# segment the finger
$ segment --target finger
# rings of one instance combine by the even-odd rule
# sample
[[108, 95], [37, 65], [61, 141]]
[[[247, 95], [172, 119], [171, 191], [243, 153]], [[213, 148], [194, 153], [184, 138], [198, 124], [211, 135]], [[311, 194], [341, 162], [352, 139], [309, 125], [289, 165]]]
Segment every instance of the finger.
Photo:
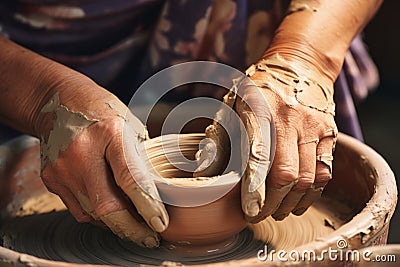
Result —
[[[270, 125], [268, 120], [260, 117], [256, 118], [254, 113], [248, 112], [242, 112], [241, 116], [247, 130], [248, 138], [248, 142], [246, 137], [243, 141], [248, 143], [248, 153], [249, 157], [242, 182], [242, 207], [245, 214], [252, 217], [258, 215], [264, 204], [265, 200], [265, 182], [270, 163], [270, 141], [264, 139], [269, 139]], [[253, 122], [258, 120], [258, 125]], [[245, 143], [242, 147], [247, 145]]]
[[277, 148], [272, 166], [267, 180], [267, 184], [265, 204], [261, 213], [253, 222], [259, 221], [273, 214], [278, 208], [284, 198], [296, 183], [297, 182], [298, 174], [299, 158], [297, 146], [297, 134], [285, 128], [280, 134], [277, 130]]
[[87, 213], [85, 211], [81, 206], [79, 202], [75, 197], [73, 193], [66, 187], [61, 185], [55, 185], [51, 186], [51, 188], [46, 185], [50, 192], [57, 194], [61, 199], [68, 209], [69, 211], [76, 220], [81, 223], [85, 222], [89, 222], [93, 221], [92, 217]]
[[100, 219], [95, 210], [90, 202], [90, 200], [86, 195], [86, 193], [82, 193], [84, 192], [80, 190], [75, 193], [75, 196], [83, 210], [88, 214], [95, 220], [99, 220]]
[[159, 247], [159, 240], [156, 234], [153, 232], [146, 226], [140, 223], [134, 219], [127, 209], [115, 211], [108, 214], [100, 217], [103, 222], [117, 235], [121, 238], [127, 238], [136, 243], [137, 244], [150, 248]]
[[298, 215], [302, 215], [312, 204], [314, 202], [319, 199], [322, 193], [323, 189], [332, 177], [332, 163], [333, 157], [332, 155], [335, 142], [335, 137], [326, 137], [321, 139], [317, 147], [315, 179], [314, 184], [308, 189], [306, 193], [293, 210], [293, 214]]
[[321, 139], [317, 147], [317, 153], [316, 160], [317, 158], [316, 167], [316, 176], [315, 183], [317, 187], [324, 186], [331, 180], [332, 176], [332, 172], [333, 154], [336, 141], [336, 137], [326, 137]]
[[242, 143], [242, 153], [249, 156], [247, 164], [244, 173], [241, 186], [242, 208], [243, 212], [249, 217], [253, 217], [258, 215], [265, 203], [265, 181], [270, 165], [271, 137], [271, 117], [262, 95], [258, 96], [259, 92], [256, 87], [256, 91], [250, 92], [244, 96], [240, 104], [237, 108], [240, 117], [246, 130], [246, 135], [242, 135], [241, 141]]
[[54, 173], [48, 168], [46, 168], [41, 171], [40, 176], [42, 179], [44, 184], [49, 192], [53, 193], [59, 196], [74, 218], [79, 222], [88, 222], [92, 221], [91, 216], [85, 212], [74, 195], [69, 188], [61, 184], [54, 179]]
[[292, 213], [297, 216], [299, 216], [303, 214], [316, 200], [320, 198], [323, 191], [324, 187], [317, 187], [313, 185], [308, 189], [307, 189], [306, 193], [296, 206]]
[[284, 199], [279, 207], [273, 215], [273, 218], [277, 220], [282, 220], [288, 216], [290, 212], [294, 209], [305, 194], [308, 189], [314, 184], [316, 167], [316, 149], [317, 145], [316, 142], [308, 142], [303, 144], [299, 144], [298, 150], [299, 152], [299, 169], [298, 182], [294, 185], [292, 189]]
[[83, 209], [94, 218], [98, 221], [102, 215], [103, 216], [115, 211], [121, 210], [127, 207], [127, 202], [123, 199], [122, 192], [119, 192], [108, 167], [103, 159], [101, 159], [89, 165], [89, 163], [85, 168], [81, 170], [81, 174], [84, 178], [80, 179], [84, 182], [84, 190], [79, 190], [75, 194]]
[[167, 228], [169, 221], [168, 215], [163, 204], [160, 199], [157, 189], [151, 177], [152, 177], [150, 173], [146, 168], [144, 163], [138, 154], [140, 150], [138, 146], [138, 136], [134, 134], [134, 132], [127, 129], [124, 133], [127, 137], [123, 140], [128, 140], [132, 143], [124, 142], [124, 150], [122, 150], [122, 136], [114, 136], [107, 148], [106, 155], [114, 175], [114, 178], [117, 184], [124, 192], [134, 204], [138, 212], [150, 227], [157, 232], [162, 232]]
[[78, 198], [83, 206], [93, 210], [91, 214], [95, 214], [98, 220], [102, 220], [113, 232], [121, 238], [127, 238], [140, 245], [151, 248], [159, 246], [159, 237], [151, 229], [144, 224], [139, 223], [131, 214], [128, 210], [126, 201], [122, 196], [121, 192], [119, 191], [105, 162], [100, 162], [90, 167], [86, 168], [84, 174], [86, 179], [84, 179], [87, 191], [87, 196], [81, 192], [78, 192]]
[[[54, 167], [57, 168], [59, 174], [58, 177], [63, 177], [62, 183], [62, 187], [69, 191], [65, 193], [73, 195], [67, 198], [73, 199], [84, 213], [91, 216], [93, 220], [89, 220], [92, 222], [99, 219], [88, 198], [85, 197], [86, 193], [86, 189], [82, 181], [86, 179], [78, 179], [74, 173], [73, 168], [68, 169], [65, 164], [59, 163], [55, 163]], [[47, 172], [45, 171], [42, 173], [44, 174]], [[74, 176], [74, 179], [70, 178]], [[77, 208], [71, 207], [72, 209]]]

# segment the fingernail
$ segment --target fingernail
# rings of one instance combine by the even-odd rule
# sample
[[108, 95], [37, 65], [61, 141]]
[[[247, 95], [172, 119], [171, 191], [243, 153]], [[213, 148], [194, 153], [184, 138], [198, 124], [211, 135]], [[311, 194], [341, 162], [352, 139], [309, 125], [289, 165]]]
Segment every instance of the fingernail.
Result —
[[162, 221], [159, 217], [153, 217], [150, 221], [150, 223], [153, 229], [157, 232], [163, 232], [166, 228], [166, 227]]
[[257, 201], [253, 201], [249, 203], [248, 202], [247, 208], [247, 212], [246, 210], [247, 215], [253, 217], [259, 214], [260, 210], [260, 209], [259, 205]]
[[299, 208], [293, 211], [292, 213], [297, 216], [299, 216], [303, 214], [306, 210], [306, 208], [302, 207], [304, 208]]
[[159, 246], [159, 242], [153, 237], [149, 236], [150, 237], [146, 237], [142, 242], [145, 247], [150, 248], [154, 248]]
[[272, 215], [273, 218], [277, 221], [281, 221], [287, 217], [289, 215], [287, 214], [280, 214], [276, 215]]

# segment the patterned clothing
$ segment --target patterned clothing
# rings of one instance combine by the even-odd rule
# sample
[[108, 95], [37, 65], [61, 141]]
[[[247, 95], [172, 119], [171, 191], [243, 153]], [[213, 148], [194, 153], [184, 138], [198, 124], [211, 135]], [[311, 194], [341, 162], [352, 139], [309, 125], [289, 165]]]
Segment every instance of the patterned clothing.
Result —
[[[243, 71], [260, 57], [267, 48], [275, 30], [282, 18], [288, 1], [272, 0], [266, 1], [250, 0], [114, 0], [8, 0], [0, 2], [0, 32], [12, 40], [30, 49], [82, 72], [113, 92], [126, 103], [132, 95], [132, 89], [159, 70], [177, 63], [195, 60], [207, 60], [225, 63]], [[346, 64], [335, 86], [335, 95], [337, 106], [337, 123], [340, 130], [362, 139], [355, 111], [353, 97], [357, 101], [366, 96], [368, 89], [376, 84], [376, 80], [367, 77], [377, 77], [376, 71], [359, 37], [353, 44], [346, 58]]]

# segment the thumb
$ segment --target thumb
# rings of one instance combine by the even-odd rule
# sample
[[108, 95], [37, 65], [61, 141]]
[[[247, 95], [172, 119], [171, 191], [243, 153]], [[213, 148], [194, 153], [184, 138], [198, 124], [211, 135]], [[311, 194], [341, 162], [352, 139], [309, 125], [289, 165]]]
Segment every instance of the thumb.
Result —
[[254, 217], [258, 215], [262, 209], [265, 203], [266, 186], [265, 182], [270, 167], [271, 159], [272, 132], [271, 121], [272, 121], [266, 101], [256, 86], [251, 86], [246, 88], [241, 101], [237, 104], [237, 110], [246, 130], [247, 138], [242, 138], [242, 153], [248, 156], [248, 161], [242, 163], [245, 170], [242, 179], [242, 188], [241, 192], [243, 212], [249, 217]]
[[[169, 220], [168, 215], [159, 195], [151, 174], [142, 157], [147, 154], [144, 149], [145, 132], [145, 128], [139, 123], [137, 118], [132, 115], [127, 117], [125, 124], [124, 122], [123, 138], [117, 138], [116, 141], [111, 143], [107, 151], [107, 157], [115, 178], [116, 182], [132, 202], [135, 206], [137, 211], [151, 228], [157, 232], [162, 232], [167, 228]], [[121, 139], [123, 139], [123, 144], [119, 143]]]

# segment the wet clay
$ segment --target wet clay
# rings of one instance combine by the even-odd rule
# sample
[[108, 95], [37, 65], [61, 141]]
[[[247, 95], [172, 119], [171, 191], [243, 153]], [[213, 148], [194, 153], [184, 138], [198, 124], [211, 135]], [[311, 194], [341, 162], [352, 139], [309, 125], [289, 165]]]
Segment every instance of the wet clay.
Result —
[[319, 5], [319, 1], [311, 0], [292, 0], [287, 10], [286, 14], [288, 15], [295, 12], [306, 11], [316, 12], [318, 11], [317, 6]]
[[[324, 198], [315, 204], [301, 217], [291, 216], [280, 222], [268, 219], [258, 224], [253, 225], [227, 240], [210, 246], [188, 247], [182, 244], [180, 249], [173, 244], [163, 241], [160, 248], [154, 249], [146, 249], [128, 241], [121, 240], [110, 231], [88, 224], [78, 224], [67, 211], [62, 211], [62, 202], [54, 198], [52, 194], [47, 192], [42, 195], [28, 200], [29, 205], [24, 206], [23, 215], [8, 219], [2, 224], [0, 236], [4, 247], [11, 248], [16, 251], [47, 259], [78, 263], [105, 264], [127, 266], [135, 263], [140, 264], [162, 265], [164, 261], [181, 262], [185, 264], [199, 264], [249, 258], [254, 257], [256, 252], [267, 244], [272, 249], [288, 249], [325, 236], [341, 226], [353, 216], [351, 209], [332, 199]], [[52, 209], [57, 211], [47, 212]]]
[[[240, 175], [236, 172], [230, 172], [224, 175], [209, 177], [192, 177], [193, 173], [197, 168], [197, 162], [194, 157], [198, 149], [200, 140], [204, 138], [204, 134], [181, 134], [179, 135], [167, 135], [146, 141], [146, 151], [148, 159], [147, 168], [165, 179], [156, 179], [155, 182], [165, 203], [170, 219], [169, 227], [161, 235], [163, 239], [177, 246], [196, 245], [206, 245], [222, 243], [244, 229], [246, 225], [240, 206]], [[169, 200], [182, 202], [176, 205], [169, 203]]]
[[[232, 266], [268, 266], [267, 262], [260, 262], [256, 256], [257, 251], [264, 248], [264, 242], [268, 243], [269, 248], [281, 248], [312, 249], [316, 251], [335, 247], [338, 239], [346, 239], [350, 248], [358, 248], [375, 244], [382, 244], [386, 242], [388, 226], [396, 203], [396, 185], [393, 173], [383, 159], [371, 149], [363, 144], [341, 134], [336, 151], [333, 172], [334, 178], [326, 189], [322, 198], [311, 206], [303, 215], [298, 217], [291, 215], [283, 221], [279, 222], [269, 219], [258, 224], [250, 226], [254, 233], [246, 229], [225, 242], [213, 248], [209, 246], [204, 250], [197, 250], [198, 255], [189, 248], [185, 251], [179, 250], [172, 244], [162, 241], [160, 249], [146, 249], [131, 242], [122, 240], [110, 231], [88, 224], [80, 224], [68, 213], [60, 200], [46, 190], [39, 178], [40, 163], [38, 143], [36, 139], [26, 137], [0, 151], [5, 155], [10, 151], [17, 151], [14, 157], [6, 157], [6, 168], [0, 171], [2, 180], [13, 177], [6, 185], [11, 195], [11, 200], [1, 195], [2, 207], [0, 225], [0, 263], [28, 266], [36, 264], [40, 266], [68, 266], [67, 262], [130, 266], [136, 263], [152, 265], [175, 266], [181, 263], [190, 264], [219, 263], [219, 266], [226, 266], [228, 260]], [[199, 179], [203, 182], [210, 179]], [[262, 240], [258, 241], [254, 236]]]
[[89, 118], [80, 112], [73, 112], [63, 105], [60, 102], [59, 94], [57, 92], [42, 109], [41, 112], [46, 113], [54, 112], [55, 118], [53, 125], [53, 128], [50, 132], [48, 137], [41, 136], [41, 149], [42, 169], [46, 165], [47, 161], [54, 162], [58, 159], [59, 153], [66, 150], [68, 146], [72, 141], [82, 130], [98, 120]]
[[249, 67], [245, 74], [251, 77], [257, 72], [263, 72], [264, 74], [272, 77], [272, 79], [267, 79], [268, 82], [254, 80], [255, 84], [261, 88], [269, 89], [273, 91], [289, 106], [293, 106], [297, 103], [324, 112], [335, 115], [333, 97], [333, 90], [332, 86], [318, 82], [308, 77], [309, 70], [296, 65], [286, 60], [278, 52], [266, 59], [262, 59], [256, 64]]
[[[163, 238], [176, 246], [221, 244], [223, 246], [236, 234], [246, 227], [242, 212], [240, 208], [240, 186], [237, 178], [235, 187], [221, 198], [208, 204], [197, 207], [186, 207], [166, 206], [171, 218], [170, 226], [161, 234]], [[168, 181], [177, 185], [194, 187], [208, 185], [218, 179], [218, 177], [209, 177], [187, 178], [180, 171], [169, 164], [165, 155], [170, 155], [171, 153], [167, 151], [160, 153], [159, 147], [147, 146], [149, 158], [152, 160], [151, 164], [157, 167], [155, 169], [161, 176], [166, 177]], [[30, 199], [24, 203], [18, 215], [29, 215], [46, 212], [53, 210], [60, 210], [60, 201], [54, 201], [55, 196], [46, 194], [36, 198]], [[180, 148], [186, 156], [193, 159], [201, 137], [193, 139], [185, 138], [181, 134], [180, 143]], [[122, 238], [128, 238], [120, 233], [124, 232], [118, 231], [111, 227], [118, 236]], [[260, 237], [265, 240], [271, 239], [263, 233]], [[124, 215], [121, 211], [117, 216], [123, 218], [119, 221], [124, 221]], [[239, 174], [231, 173], [228, 175], [237, 176]], [[48, 206], [47, 201], [53, 204]], [[107, 223], [107, 218], [102, 219]], [[169, 177], [181, 177], [179, 178], [167, 178]], [[132, 223], [128, 229], [132, 229]], [[166, 150], [168, 147], [168, 143], [166, 143]], [[36, 206], [36, 210], [32, 208]], [[154, 142], [154, 140], [148, 142]]]
[[209, 139], [204, 148], [195, 155], [199, 165], [193, 175], [194, 177], [207, 176], [214, 176], [223, 172], [229, 158], [231, 146], [229, 136], [224, 127], [228, 126], [237, 127], [230, 125], [236, 122], [230, 117], [236, 100], [237, 86], [240, 80], [233, 80], [234, 85], [230, 91], [223, 97], [223, 105], [227, 106], [219, 110], [215, 116], [213, 123], [206, 128], [205, 133], [205, 137]]
[[329, 198], [321, 198], [301, 217], [291, 214], [282, 221], [276, 221], [271, 217], [268, 218], [256, 224], [249, 224], [249, 227], [253, 230], [255, 238], [256, 238], [270, 244], [275, 248], [287, 250], [287, 251], [295, 248], [303, 244], [305, 240], [314, 240], [327, 235], [341, 226], [345, 222], [351, 218], [353, 213], [352, 209], [342, 203]]

